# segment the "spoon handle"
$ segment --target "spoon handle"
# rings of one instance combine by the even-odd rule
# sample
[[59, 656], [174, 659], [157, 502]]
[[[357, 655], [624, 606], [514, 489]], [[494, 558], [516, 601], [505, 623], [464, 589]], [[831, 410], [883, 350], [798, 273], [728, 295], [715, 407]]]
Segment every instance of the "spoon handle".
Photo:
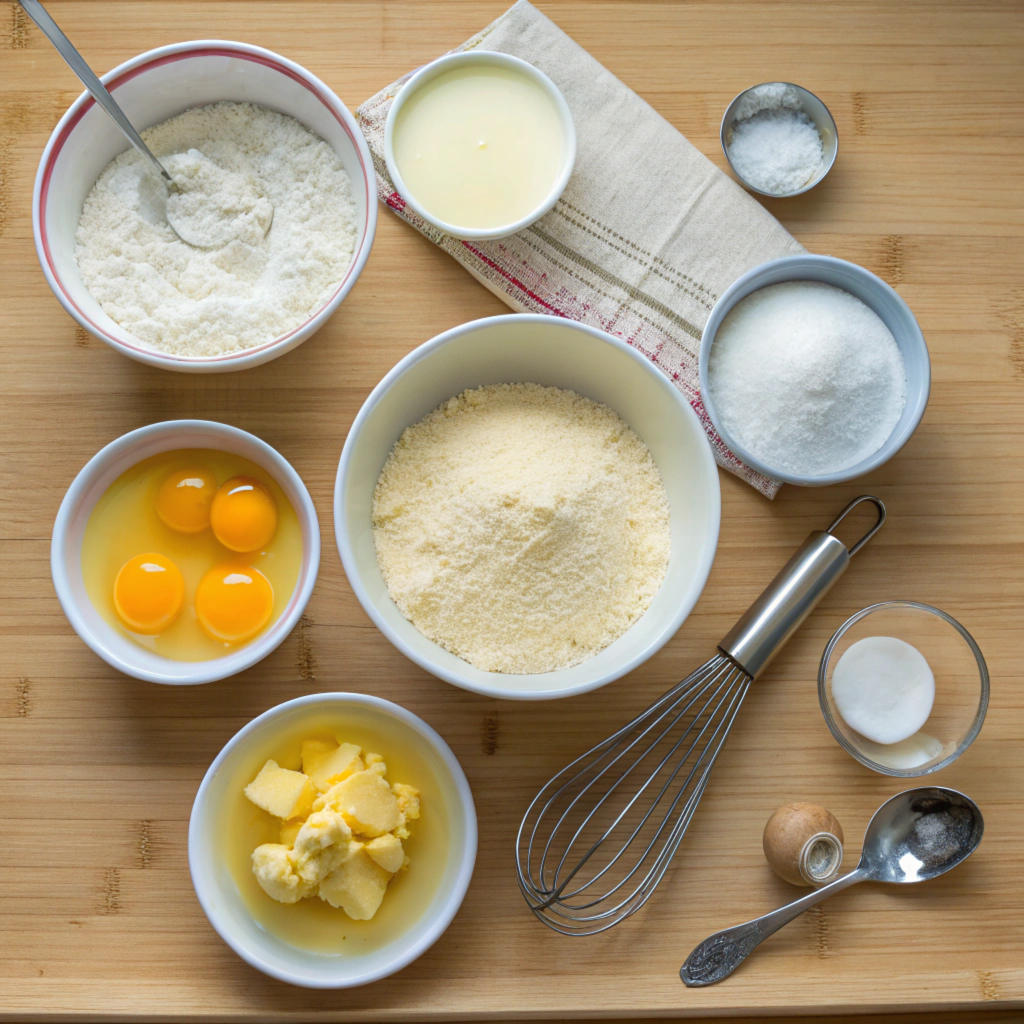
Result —
[[103, 110], [107, 113], [133, 146], [150, 161], [156, 171], [166, 180], [171, 181], [170, 176], [143, 141], [113, 98], [70, 41], [38, 0], [19, 0], [24, 10], [47, 37]]
[[858, 868], [823, 887], [774, 911], [742, 924], [716, 933], [698, 944], [680, 968], [680, 978], [688, 987], [698, 987], [713, 984], [729, 976], [763, 940], [811, 907], [839, 891], [867, 879], [869, 874], [864, 868]]

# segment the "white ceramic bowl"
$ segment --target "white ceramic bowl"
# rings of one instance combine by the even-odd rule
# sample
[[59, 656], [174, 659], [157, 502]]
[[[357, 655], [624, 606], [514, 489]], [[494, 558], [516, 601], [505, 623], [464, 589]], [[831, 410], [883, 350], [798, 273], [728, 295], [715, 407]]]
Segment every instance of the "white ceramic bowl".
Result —
[[[563, 192], [572, 174], [576, 155], [576, 132], [571, 112], [563, 95], [550, 78], [533, 65], [517, 57], [496, 51], [474, 50], [443, 56], [420, 69], [404, 84], [390, 107], [385, 125], [384, 147], [386, 164], [394, 186], [404, 201], [424, 220], [451, 236], [465, 240], [485, 240], [507, 237], [525, 229], [551, 210]], [[402, 178], [393, 153], [393, 133], [397, 115], [413, 93], [437, 76], [456, 68], [475, 65], [487, 65], [503, 67], [530, 77], [543, 88], [558, 111], [562, 127], [564, 148], [561, 169], [548, 195], [532, 212], [515, 222], [490, 228], [470, 228], [448, 223], [435, 216], [419, 202]]]
[[[930, 393], [930, 358], [924, 337], [910, 308], [897, 292], [874, 274], [859, 265], [829, 256], [803, 254], [776, 259], [757, 266], [741, 276], [728, 287], [715, 304], [703, 331], [699, 357], [699, 378], [703, 404], [719, 435], [732, 452], [751, 468], [778, 480], [802, 486], [824, 486], [847, 481], [863, 476], [887, 462], [907, 443], [922, 419]], [[723, 425], [710, 394], [708, 376], [709, 357], [718, 328], [731, 310], [742, 298], [766, 286], [792, 280], [808, 280], [832, 285], [853, 294], [875, 312], [893, 334], [904, 361], [907, 383], [906, 401], [902, 414], [886, 442], [872, 455], [851, 467], [836, 473], [808, 476], [785, 472], [760, 460], [735, 440]]]
[[[618, 338], [563, 318], [529, 314], [514, 314], [473, 321], [438, 336], [411, 352], [384, 377], [365, 402], [350, 430], [340, 460], [334, 498], [336, 542], [351, 586], [370, 618], [401, 652], [431, 673], [462, 688], [490, 696], [514, 699], [547, 699], [589, 692], [630, 672], [658, 651], [679, 628], [700, 596], [715, 556], [720, 520], [720, 493], [717, 471], [704, 430], [683, 395], [647, 359]], [[662, 475], [670, 503], [672, 551], [666, 579], [647, 611], [624, 635], [589, 660], [571, 668], [545, 673], [517, 675], [481, 671], [429, 640], [404, 617], [390, 597], [376, 560], [371, 521], [373, 491], [385, 460], [402, 431], [450, 397], [474, 386], [527, 381], [571, 390], [614, 409], [647, 445]]]
[[[279, 453], [256, 436], [226, 424], [200, 420], [178, 420], [158, 423], [129, 432], [104, 447], [79, 472], [63, 499], [54, 526], [51, 545], [51, 572], [55, 589], [65, 615], [81, 639], [109, 665], [130, 676], [155, 683], [185, 685], [207, 683], [230, 676], [254, 665], [276, 649], [295, 627], [310, 598], [317, 577], [320, 558], [319, 525], [311, 497], [297, 473]], [[298, 517], [302, 532], [303, 558], [295, 588], [283, 613], [261, 636], [224, 657], [198, 662], [176, 661], [151, 652], [108, 623], [91, 602], [86, 591], [81, 566], [81, 549], [86, 526], [97, 501], [117, 478], [135, 464], [158, 453], [189, 448], [209, 448], [245, 457], [266, 471], [282, 488]]]
[[91, 334], [134, 360], [168, 369], [193, 372], [216, 372], [247, 368], [274, 359], [302, 343], [325, 323], [348, 294], [366, 263], [374, 236], [377, 212], [375, 179], [369, 150], [353, 116], [329, 88], [302, 67], [270, 51], [246, 44], [219, 40], [201, 40], [160, 47], [130, 59], [101, 78], [137, 130], [144, 130], [190, 108], [220, 101], [251, 102], [293, 117], [333, 146], [351, 179], [358, 218], [357, 241], [352, 263], [332, 296], [312, 317], [283, 336], [247, 350], [214, 357], [187, 357], [162, 353], [115, 324], [83, 285], [75, 257], [75, 234], [85, 199], [105, 165], [128, 146], [123, 136], [88, 93], [83, 93], [70, 107], [52, 133], [38, 166], [33, 197], [33, 228], [37, 253], [48, 283], [67, 312]]
[[[428, 950], [447, 928], [460, 907], [472, 877], [477, 847], [477, 821], [470, 787], [454, 754], [438, 733], [418, 717], [396, 704], [371, 696], [354, 693], [324, 693], [302, 697], [274, 707], [249, 723], [228, 742], [209, 768], [199, 788], [191, 814], [188, 845], [191, 876], [199, 902], [215, 930], [236, 953], [254, 967], [279, 980], [311, 988], [347, 988], [372, 982], [400, 970]], [[299, 736], [305, 726], [322, 731], [324, 713], [342, 716], [356, 727], [373, 728], [384, 723], [389, 731], [403, 735], [403, 742], [416, 751], [432, 778], [409, 781], [423, 790], [423, 816], [412, 828], [444, 827], [449, 849], [433, 896], [407, 929], [379, 948], [357, 955], [330, 955], [305, 951], [280, 939], [255, 920], [226, 861], [224, 845], [217, 840], [224, 802], [235, 786], [242, 785], [260, 768], [275, 740], [283, 732]], [[403, 882], [414, 882], [415, 860]]]

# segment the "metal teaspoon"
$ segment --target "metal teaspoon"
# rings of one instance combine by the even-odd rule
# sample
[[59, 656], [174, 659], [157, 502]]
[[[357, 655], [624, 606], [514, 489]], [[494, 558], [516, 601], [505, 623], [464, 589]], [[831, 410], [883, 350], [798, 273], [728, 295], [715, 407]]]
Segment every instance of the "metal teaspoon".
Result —
[[680, 969], [680, 978], [689, 987], [714, 984], [732, 973], [759, 943], [811, 907], [834, 894], [860, 882], [912, 883], [929, 880], [952, 869], [969, 856], [981, 842], [984, 828], [983, 816], [974, 801], [956, 791], [935, 786], [910, 790], [892, 797], [877, 810], [866, 828], [860, 861], [853, 871], [810, 894], [768, 914], [713, 935], [701, 942], [691, 953]]
[[[177, 192], [178, 188], [170, 174], [149, 149], [117, 103], [77, 50], [38, 0], [18, 0], [24, 10], [54, 46], [97, 103], [109, 116], [135, 149], [144, 156], [166, 183], [170, 191]], [[188, 230], [187, 224], [176, 223], [174, 217], [168, 213], [167, 222], [171, 228], [185, 243], [198, 248], [207, 248], [209, 243]], [[270, 225], [268, 220], [264, 234]]]
[[38, 0], [18, 0], [28, 15], [55, 47], [74, 73], [78, 76], [99, 106], [106, 112], [129, 141], [151, 164], [154, 169], [169, 183], [173, 182], [171, 176], [148, 148], [114, 99], [56, 23]]

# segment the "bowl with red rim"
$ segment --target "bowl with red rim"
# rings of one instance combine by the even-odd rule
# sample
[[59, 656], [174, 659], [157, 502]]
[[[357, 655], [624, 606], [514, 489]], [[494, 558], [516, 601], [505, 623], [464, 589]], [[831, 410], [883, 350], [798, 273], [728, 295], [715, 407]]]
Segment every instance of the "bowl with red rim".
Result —
[[374, 174], [369, 150], [355, 119], [333, 91], [300, 65], [268, 50], [243, 43], [218, 40], [199, 40], [160, 47], [130, 59], [101, 78], [136, 128], [142, 131], [190, 108], [221, 101], [248, 102], [291, 116], [331, 145], [350, 177], [357, 216], [357, 237], [352, 263], [328, 300], [304, 322], [283, 335], [246, 350], [207, 357], [181, 356], [159, 351], [113, 322], [85, 287], [75, 257], [76, 231], [86, 196], [108, 163], [128, 147], [125, 138], [87, 92], [78, 97], [58, 123], [44, 150], [36, 176], [33, 198], [33, 229], [37, 253], [47, 282], [68, 313], [88, 332], [130, 358], [167, 369], [189, 372], [223, 372], [259, 365], [292, 350], [317, 331], [338, 308], [360, 275], [371, 250], [377, 218]]

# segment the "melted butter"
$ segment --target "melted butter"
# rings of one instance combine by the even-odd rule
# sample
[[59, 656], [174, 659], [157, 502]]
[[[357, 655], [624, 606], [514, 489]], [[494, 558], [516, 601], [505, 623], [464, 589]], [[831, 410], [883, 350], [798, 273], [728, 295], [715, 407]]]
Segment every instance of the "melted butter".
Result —
[[[283, 942], [305, 950], [328, 955], [361, 955], [388, 944], [421, 919], [430, 907], [448, 868], [450, 833], [446, 789], [429, 748], [409, 731], [385, 718], [353, 708], [352, 716], [334, 715], [317, 719], [287, 720], [279, 732], [256, 744], [232, 765], [225, 785], [219, 842], [231, 878], [245, 906], [259, 926]], [[395, 875], [375, 916], [370, 921], [355, 921], [315, 895], [290, 905], [278, 903], [261, 889], [252, 871], [251, 852], [262, 843], [280, 841], [280, 820], [252, 804], [242, 792], [269, 757], [285, 768], [301, 770], [301, 741], [312, 737], [357, 743], [366, 752], [380, 753], [385, 759], [388, 783], [403, 782], [421, 790], [422, 817], [408, 823], [410, 838], [402, 843], [410, 862], [408, 868]]]
[[526, 217], [548, 197], [561, 169], [564, 143], [559, 113], [544, 88], [527, 76], [511, 69], [489, 66], [456, 68], [436, 77], [412, 94], [396, 116], [393, 138], [394, 157], [409, 194], [432, 215], [454, 226], [479, 229], [498, 228]]

